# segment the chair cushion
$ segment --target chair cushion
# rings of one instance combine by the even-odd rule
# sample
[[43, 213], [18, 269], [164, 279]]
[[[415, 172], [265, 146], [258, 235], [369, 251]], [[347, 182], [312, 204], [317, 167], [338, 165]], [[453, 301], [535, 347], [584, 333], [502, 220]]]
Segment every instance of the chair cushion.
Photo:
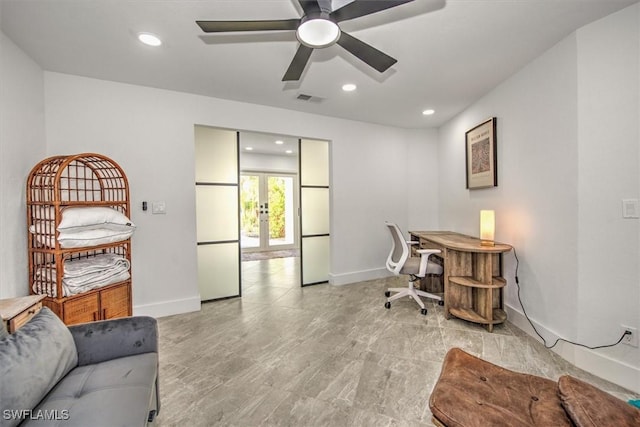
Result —
[[446, 426], [475, 426], [479, 427], [492, 426], [507, 426], [511, 427], [526, 426], [572, 426], [557, 395], [557, 383], [548, 379], [508, 370], [473, 356], [457, 348], [453, 348], [446, 355], [440, 376], [430, 397], [429, 404], [431, 411], [435, 418]]
[[[64, 426], [126, 426], [145, 425], [148, 415], [149, 408], [153, 398], [157, 373], [158, 353], [145, 353], [132, 356], [124, 357], [90, 365], [80, 366], [71, 371], [43, 400], [33, 412], [38, 413], [54, 413], [67, 418], [64, 422]], [[37, 420], [28, 420], [21, 426], [40, 425]]]
[[[421, 259], [420, 257], [409, 257], [401, 269], [400, 274], [410, 275], [411, 274], [417, 274], [419, 271]], [[434, 262], [428, 261], [427, 267], [426, 274], [442, 274], [442, 266]]]
[[585, 382], [571, 376], [566, 375], [559, 378], [558, 385], [560, 397], [564, 408], [577, 427], [594, 427], [608, 425], [619, 427], [634, 426], [640, 426], [640, 410], [617, 398]]
[[[75, 343], [69, 330], [57, 316], [47, 307], [43, 307], [33, 318], [14, 333], [6, 337], [0, 341], [0, 401], [3, 410], [28, 410], [34, 408], [47, 393], [72, 369], [77, 365], [77, 355]], [[20, 418], [16, 416], [2, 420], [2, 426], [14, 426], [21, 422]]]

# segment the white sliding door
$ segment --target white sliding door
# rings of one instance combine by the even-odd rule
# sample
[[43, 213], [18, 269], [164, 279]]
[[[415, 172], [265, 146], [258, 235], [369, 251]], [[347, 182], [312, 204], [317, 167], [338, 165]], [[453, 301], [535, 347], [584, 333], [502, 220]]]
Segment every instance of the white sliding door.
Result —
[[195, 150], [197, 237], [198, 284], [202, 301], [240, 296], [240, 239], [239, 216], [239, 169], [238, 132], [195, 125]]
[[328, 282], [329, 277], [330, 227], [329, 168], [329, 142], [318, 140], [301, 139], [299, 143], [300, 175], [301, 249], [301, 284], [304, 286]]

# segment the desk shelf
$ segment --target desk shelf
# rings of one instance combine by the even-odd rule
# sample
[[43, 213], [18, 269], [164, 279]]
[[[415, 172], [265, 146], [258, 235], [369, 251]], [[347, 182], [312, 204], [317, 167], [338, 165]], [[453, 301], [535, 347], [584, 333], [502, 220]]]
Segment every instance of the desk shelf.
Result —
[[[455, 295], [453, 304], [449, 304], [449, 313], [453, 316], [472, 322], [482, 324], [491, 332], [495, 324], [503, 323], [507, 317], [506, 313], [502, 308], [501, 297], [500, 293], [502, 289], [507, 283], [505, 279], [499, 276], [494, 276], [490, 278], [490, 283], [486, 283], [476, 278], [469, 276], [448, 276], [451, 297]], [[467, 294], [466, 298], [461, 296]], [[458, 289], [452, 289], [452, 286]]]
[[449, 282], [462, 286], [470, 287], [475, 288], [492, 289], [496, 289], [503, 288], [506, 284], [506, 280], [501, 277], [492, 277], [492, 284], [485, 283], [468, 276], [449, 276]]
[[507, 315], [505, 311], [499, 308], [494, 308], [492, 311], [492, 319], [485, 318], [472, 309], [468, 308], [451, 308], [450, 313], [454, 316], [458, 318], [472, 322], [486, 325], [503, 323], [507, 319]]

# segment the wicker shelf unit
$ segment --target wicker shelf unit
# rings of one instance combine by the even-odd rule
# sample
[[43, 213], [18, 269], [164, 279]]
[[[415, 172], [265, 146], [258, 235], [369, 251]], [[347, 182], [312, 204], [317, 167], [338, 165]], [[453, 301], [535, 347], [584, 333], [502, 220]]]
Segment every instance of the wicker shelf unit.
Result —
[[30, 293], [35, 294], [42, 293], [48, 295], [42, 303], [53, 311], [67, 324], [73, 324], [132, 315], [131, 278], [81, 293], [65, 296], [63, 288], [63, 278], [65, 263], [76, 260], [89, 259], [104, 254], [113, 254], [131, 261], [131, 239], [92, 246], [67, 248], [61, 247], [58, 230], [64, 209], [70, 207], [109, 207], [130, 218], [130, 205], [128, 180], [122, 169], [117, 163], [105, 156], [93, 152], [74, 155], [50, 157], [37, 164], [29, 174], [26, 186], [28, 250]]

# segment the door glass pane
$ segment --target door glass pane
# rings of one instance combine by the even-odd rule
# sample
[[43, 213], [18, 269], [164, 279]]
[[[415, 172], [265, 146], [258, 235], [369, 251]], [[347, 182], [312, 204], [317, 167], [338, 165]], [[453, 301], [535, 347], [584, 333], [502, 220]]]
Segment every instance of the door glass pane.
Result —
[[303, 139], [300, 154], [301, 178], [301, 185], [325, 186], [329, 186], [329, 146], [327, 141], [320, 141]]
[[237, 198], [238, 194], [237, 186], [222, 186], [196, 185], [196, 192], [197, 237], [197, 242], [204, 242], [238, 240]]
[[195, 126], [195, 172], [196, 180], [195, 191], [197, 236], [198, 284], [201, 296], [203, 301], [240, 295], [239, 242], [239, 224], [238, 145], [237, 132], [200, 126]]
[[255, 248], [260, 246], [260, 230], [259, 187], [259, 176], [253, 175], [242, 175], [240, 188], [241, 208], [241, 247], [246, 248]]
[[325, 234], [329, 233], [329, 189], [325, 188], [301, 188], [302, 232], [303, 237], [308, 235]]
[[301, 252], [302, 286], [325, 282], [329, 280], [330, 230], [330, 203], [329, 180], [329, 145], [327, 141], [300, 139], [300, 170], [301, 188], [300, 193], [301, 221]]
[[277, 176], [268, 176], [267, 183], [268, 190], [269, 234], [269, 246], [290, 245], [294, 243], [294, 198], [293, 177]]
[[195, 170], [196, 182], [221, 183], [232, 183], [237, 184], [238, 180], [237, 141], [237, 137], [236, 132], [227, 130], [211, 128], [204, 126], [195, 126], [195, 157], [196, 165]]
[[327, 281], [329, 276], [329, 256], [330, 240], [329, 236], [320, 236], [318, 237], [308, 237], [302, 239], [302, 247], [303, 261], [302, 276], [303, 284], [313, 284]]
[[239, 267], [239, 250], [237, 241], [232, 243], [202, 245], [198, 245], [197, 249], [198, 267], [198, 282], [201, 299], [203, 301], [239, 295], [240, 272]]

